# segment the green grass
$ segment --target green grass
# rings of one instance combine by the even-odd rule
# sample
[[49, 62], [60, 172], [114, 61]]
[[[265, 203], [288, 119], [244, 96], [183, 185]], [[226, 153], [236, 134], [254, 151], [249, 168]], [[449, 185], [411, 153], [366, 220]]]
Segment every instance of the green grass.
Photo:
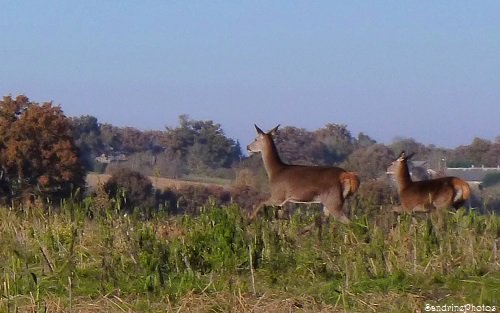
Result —
[[182, 180], [197, 182], [204, 183], [218, 184], [222, 185], [226, 185], [230, 186], [233, 182], [231, 179], [221, 178], [210, 176], [190, 175], [186, 175], [182, 177]]
[[[138, 311], [145, 312], [175, 312], [189, 309], [202, 312], [264, 312], [268, 311], [283, 312], [409, 312], [421, 310], [426, 304], [465, 303], [499, 305], [500, 267], [497, 249], [500, 235], [500, 218], [495, 215], [466, 214], [464, 210], [412, 216], [379, 212], [358, 216], [349, 227], [332, 220], [311, 228], [320, 212], [312, 210], [297, 210], [288, 220], [277, 220], [263, 217], [248, 225], [243, 210], [236, 205], [221, 207], [206, 205], [199, 216], [167, 216], [160, 213], [147, 221], [133, 215], [124, 216], [114, 207], [98, 210], [92, 199], [86, 199], [83, 203], [65, 202], [61, 211], [36, 209], [14, 211], [7, 208], [0, 210], [0, 270], [1, 287], [0, 312], [14, 311], [25, 312], [51, 311], [108, 312]], [[88, 210], [93, 210], [93, 218], [89, 218]]]

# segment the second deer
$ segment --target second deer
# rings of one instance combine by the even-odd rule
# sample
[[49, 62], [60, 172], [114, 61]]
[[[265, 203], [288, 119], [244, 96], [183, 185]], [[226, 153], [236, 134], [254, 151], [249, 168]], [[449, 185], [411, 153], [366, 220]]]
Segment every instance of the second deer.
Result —
[[326, 166], [311, 166], [286, 164], [281, 160], [274, 142], [273, 137], [277, 130], [279, 125], [275, 127], [267, 133], [263, 132], [256, 124], [255, 128], [258, 134], [254, 141], [247, 146], [247, 150], [252, 153], [261, 152], [264, 166], [268, 175], [271, 195], [269, 199], [255, 208], [254, 212], [250, 218], [253, 219], [261, 207], [266, 205], [281, 206], [288, 202], [303, 203], [322, 203], [325, 216], [332, 216], [338, 220], [347, 224], [351, 222], [342, 210], [345, 199], [352, 195], [358, 189], [359, 181], [354, 173], [346, 171], [340, 167]]
[[398, 159], [391, 164], [388, 169], [394, 173], [398, 189], [401, 206], [393, 209], [397, 212], [404, 211], [409, 213], [414, 212], [428, 212], [434, 209], [440, 208], [451, 207], [458, 209], [470, 196], [470, 186], [464, 181], [456, 177], [443, 177], [434, 179], [419, 181], [412, 181], [408, 166], [408, 161], [414, 154], [407, 155], [403, 151]]

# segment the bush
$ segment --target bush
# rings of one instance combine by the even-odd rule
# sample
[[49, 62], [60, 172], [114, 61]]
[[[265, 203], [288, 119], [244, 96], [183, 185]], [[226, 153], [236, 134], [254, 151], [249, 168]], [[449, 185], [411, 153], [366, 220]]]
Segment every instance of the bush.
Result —
[[396, 189], [391, 187], [388, 182], [379, 180], [370, 180], [362, 183], [358, 191], [354, 194], [353, 199], [356, 207], [366, 209], [372, 207], [379, 207], [385, 205], [389, 205], [393, 203], [398, 198]]
[[115, 171], [107, 183], [105, 187], [110, 196], [120, 202], [120, 207], [131, 213], [136, 208], [140, 207], [147, 216], [150, 216], [151, 210], [156, 207], [156, 202], [154, 196], [152, 182], [146, 177], [139, 172], [123, 168]]
[[163, 206], [164, 210], [169, 214], [183, 214], [198, 215], [200, 212], [200, 208], [209, 205], [227, 205], [231, 203], [231, 196], [230, 192], [221, 187], [197, 185], [186, 185], [176, 189], [156, 190], [156, 201]]
[[490, 187], [496, 185], [500, 183], [500, 173], [488, 173], [484, 178], [482, 182], [482, 186], [485, 188]]
[[222, 205], [226, 205], [230, 203], [231, 199], [229, 192], [220, 187], [210, 187], [190, 185], [188, 186], [182, 187], [177, 190], [178, 196], [178, 210], [183, 213], [192, 214], [197, 215], [199, 212], [199, 208], [209, 203], [210, 202], [214, 202], [211, 204]]
[[195, 185], [190, 185], [176, 189], [156, 190], [155, 194], [157, 203], [161, 205], [166, 213], [175, 215], [178, 214], [187, 214], [198, 215], [201, 207], [208, 205], [229, 205], [233, 203], [237, 204], [247, 213], [252, 212], [254, 206], [264, 200], [264, 195], [251, 187], [242, 185], [234, 186], [229, 190], [220, 187]]
[[236, 203], [243, 209], [248, 213], [253, 212], [253, 208], [264, 200], [269, 196], [260, 192], [256, 189], [250, 186], [244, 185], [237, 185], [232, 187], [230, 191], [231, 197], [232, 202]]

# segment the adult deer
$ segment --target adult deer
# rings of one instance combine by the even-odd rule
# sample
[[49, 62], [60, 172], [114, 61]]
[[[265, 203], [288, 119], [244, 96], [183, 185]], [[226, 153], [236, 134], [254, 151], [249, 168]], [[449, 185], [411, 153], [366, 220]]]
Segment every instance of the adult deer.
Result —
[[400, 198], [401, 206], [394, 209], [394, 211], [419, 212], [428, 212], [433, 209], [451, 207], [458, 209], [470, 196], [470, 186], [464, 181], [456, 177], [445, 177], [434, 179], [419, 181], [412, 181], [408, 167], [408, 161], [414, 154], [407, 155], [403, 151], [397, 159], [389, 166], [388, 171], [394, 172]]
[[284, 163], [281, 159], [276, 148], [273, 138], [279, 126], [275, 127], [267, 133], [263, 132], [257, 125], [254, 125], [257, 131], [258, 135], [253, 142], [248, 145], [247, 149], [250, 153], [261, 152], [264, 166], [268, 175], [271, 195], [269, 199], [256, 207], [250, 219], [253, 219], [263, 205], [268, 205], [283, 206], [286, 202], [305, 203], [322, 203], [325, 216], [331, 216], [346, 224], [350, 222], [349, 218], [341, 210], [345, 200], [357, 190], [359, 185], [358, 179], [354, 173], [348, 172], [341, 168], [330, 166], [316, 166], [294, 165]]

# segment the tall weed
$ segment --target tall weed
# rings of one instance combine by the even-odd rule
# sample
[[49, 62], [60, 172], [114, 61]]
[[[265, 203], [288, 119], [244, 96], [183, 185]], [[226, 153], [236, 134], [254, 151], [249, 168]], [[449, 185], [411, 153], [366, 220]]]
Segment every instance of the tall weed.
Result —
[[[70, 309], [84, 299], [117, 298], [130, 303], [126, 306], [133, 310], [158, 307], [158, 303], [168, 303], [172, 310], [185, 306], [184, 299], [197, 295], [227, 295], [227, 303], [218, 303], [216, 307], [226, 311], [235, 308], [234, 301], [251, 301], [256, 305], [268, 295], [298, 300], [294, 305], [345, 311], [415, 311], [427, 302], [437, 301], [443, 297], [458, 301], [475, 301], [479, 299], [485, 304], [495, 304], [495, 295], [499, 292], [500, 270], [498, 251], [500, 219], [496, 214], [481, 215], [461, 209], [456, 212], [437, 212], [430, 215], [399, 215], [375, 210], [358, 210], [366, 213], [353, 218], [353, 224], [346, 226], [332, 220], [325, 220], [320, 211], [309, 208], [296, 210], [288, 219], [276, 219], [273, 211], [251, 223], [247, 222], [245, 213], [238, 205], [218, 206], [214, 200], [199, 208], [199, 215], [169, 215], [165, 212], [158, 212], [146, 220], [138, 214], [124, 215], [118, 206], [120, 201], [105, 203], [94, 198], [81, 201], [64, 201], [60, 210], [41, 208], [26, 212], [4, 208], [0, 212], [0, 277], [2, 288], [0, 311], [26, 307], [43, 310], [50, 306], [50, 299], [58, 299], [60, 306]], [[300, 303], [305, 296], [314, 302]], [[250, 306], [241, 302], [239, 308]]]

